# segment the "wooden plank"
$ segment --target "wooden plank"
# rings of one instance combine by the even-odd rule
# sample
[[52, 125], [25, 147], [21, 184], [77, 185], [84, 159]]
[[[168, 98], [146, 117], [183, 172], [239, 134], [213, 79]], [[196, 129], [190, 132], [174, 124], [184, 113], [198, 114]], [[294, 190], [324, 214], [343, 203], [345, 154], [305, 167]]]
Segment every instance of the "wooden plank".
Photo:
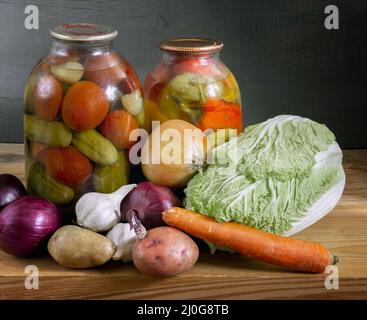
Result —
[[[98, 268], [87, 270], [71, 270], [61, 267], [48, 256], [32, 259], [18, 259], [0, 251], [0, 299], [62, 299], [75, 298], [98, 299], [272, 299], [346, 299], [367, 298], [367, 150], [344, 150], [344, 165], [347, 177], [347, 183], [343, 197], [336, 208], [323, 219], [297, 236], [299, 238], [320, 242], [328, 247], [340, 258], [339, 271], [339, 290], [327, 290], [324, 285], [327, 274], [313, 275], [296, 272], [291, 272], [257, 262], [245, 257], [223, 253], [218, 253], [213, 256], [203, 249], [198, 263], [187, 273], [171, 278], [154, 278], [141, 275], [132, 265], [113, 262]], [[0, 173], [7, 172], [16, 174], [23, 179], [23, 145], [0, 144]], [[24, 268], [30, 264], [38, 266], [40, 273], [40, 290], [26, 290], [24, 286], [25, 277]]]

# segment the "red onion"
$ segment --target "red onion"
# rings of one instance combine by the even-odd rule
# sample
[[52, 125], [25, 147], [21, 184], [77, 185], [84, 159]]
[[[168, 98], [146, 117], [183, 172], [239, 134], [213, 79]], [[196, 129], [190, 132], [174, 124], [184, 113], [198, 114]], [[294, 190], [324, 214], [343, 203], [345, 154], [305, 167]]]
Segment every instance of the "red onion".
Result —
[[143, 226], [147, 229], [165, 225], [162, 219], [162, 212], [174, 206], [182, 206], [181, 202], [169, 188], [164, 186], [159, 185], [152, 182], [141, 182], [124, 199], [121, 204], [121, 210], [122, 220], [132, 222], [131, 219], [135, 220], [138, 218]]
[[10, 174], [0, 174], [0, 210], [8, 204], [22, 196], [27, 194], [26, 190], [23, 185], [21, 181], [16, 177]]
[[30, 256], [38, 253], [45, 248], [50, 237], [62, 224], [62, 217], [57, 207], [52, 203], [45, 199], [35, 196], [23, 196], [6, 206], [0, 213], [0, 247], [6, 252], [13, 255], [23, 257]]

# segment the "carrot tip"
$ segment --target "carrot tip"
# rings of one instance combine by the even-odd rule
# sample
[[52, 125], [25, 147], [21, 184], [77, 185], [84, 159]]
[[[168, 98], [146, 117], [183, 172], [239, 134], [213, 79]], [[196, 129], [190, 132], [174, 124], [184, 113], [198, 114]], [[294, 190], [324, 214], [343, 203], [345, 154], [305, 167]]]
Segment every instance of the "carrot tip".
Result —
[[332, 265], [335, 265], [339, 262], [339, 258], [337, 256], [333, 255], [332, 258]]

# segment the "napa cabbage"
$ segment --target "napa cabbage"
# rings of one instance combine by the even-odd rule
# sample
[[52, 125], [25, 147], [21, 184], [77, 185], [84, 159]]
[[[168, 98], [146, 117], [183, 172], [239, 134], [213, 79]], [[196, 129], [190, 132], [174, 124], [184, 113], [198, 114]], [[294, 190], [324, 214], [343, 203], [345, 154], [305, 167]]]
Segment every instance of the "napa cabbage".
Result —
[[212, 150], [210, 156], [213, 163], [209, 165], [190, 180], [185, 191], [185, 206], [189, 209], [214, 218], [218, 221], [236, 221], [272, 233], [290, 235], [297, 233], [320, 219], [334, 208], [342, 195], [345, 183], [345, 177], [342, 165], [342, 152], [336, 141], [333, 133], [324, 125], [303, 117], [286, 115], [281, 115], [258, 124], [247, 127], [244, 133]]

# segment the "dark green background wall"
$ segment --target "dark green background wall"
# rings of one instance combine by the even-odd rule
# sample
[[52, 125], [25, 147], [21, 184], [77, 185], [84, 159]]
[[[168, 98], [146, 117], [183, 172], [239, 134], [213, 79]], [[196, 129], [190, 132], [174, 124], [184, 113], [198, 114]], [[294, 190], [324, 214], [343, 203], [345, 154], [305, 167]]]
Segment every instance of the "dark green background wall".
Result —
[[[328, 1], [316, 0], [163, 0], [47, 1], [32, 0], [27, 1], [0, 0], [0, 142], [22, 142], [22, 97], [27, 75], [37, 60], [48, 52], [51, 41], [48, 32], [52, 26], [67, 22], [90, 22], [107, 24], [119, 30], [119, 36], [114, 46], [133, 63], [142, 80], [147, 72], [161, 57], [156, 45], [161, 39], [180, 36], [199, 36], [216, 38], [224, 42], [225, 46], [222, 52], [222, 58], [238, 79], [242, 91], [245, 124], [259, 122], [278, 114], [298, 114], [326, 124], [335, 134], [342, 147], [367, 147], [366, 121], [367, 93], [367, 0]], [[329, 4], [338, 5], [340, 12], [340, 29], [329, 31], [324, 28], [324, 7]], [[37, 5], [40, 11], [40, 30], [26, 30], [24, 26], [24, 7], [29, 4]]]

